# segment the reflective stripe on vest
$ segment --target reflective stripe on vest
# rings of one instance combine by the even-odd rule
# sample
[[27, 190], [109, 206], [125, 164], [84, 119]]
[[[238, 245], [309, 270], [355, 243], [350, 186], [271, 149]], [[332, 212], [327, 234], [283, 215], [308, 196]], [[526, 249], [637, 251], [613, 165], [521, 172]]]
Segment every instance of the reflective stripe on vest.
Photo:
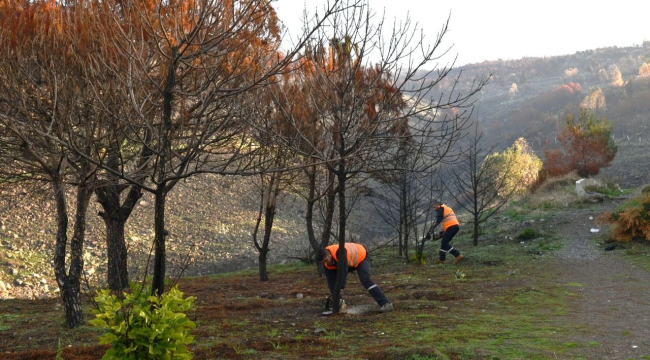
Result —
[[[346, 243], [345, 246], [347, 253], [347, 257], [348, 267], [353, 268], [357, 267], [366, 257], [367, 251], [364, 246], [359, 244], [353, 243]], [[332, 256], [334, 260], [338, 263], [337, 252], [339, 245], [331, 245], [326, 247], [326, 250], [328, 250]], [[332, 270], [338, 268], [335, 266], [331, 266], [325, 265], [326, 268]]]
[[460, 225], [460, 224], [453, 210], [449, 207], [445, 205], [441, 205], [443, 208], [443, 218], [442, 222], [443, 230], [446, 230], [445, 231], [450, 227], [456, 225]]

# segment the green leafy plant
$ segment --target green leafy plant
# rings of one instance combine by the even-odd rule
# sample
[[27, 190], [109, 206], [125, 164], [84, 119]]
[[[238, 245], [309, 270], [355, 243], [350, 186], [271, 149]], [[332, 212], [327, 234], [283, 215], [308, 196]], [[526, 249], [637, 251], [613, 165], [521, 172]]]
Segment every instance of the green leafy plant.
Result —
[[191, 360], [193, 355], [187, 348], [195, 339], [189, 334], [191, 329], [195, 328], [195, 324], [186, 317], [185, 313], [194, 309], [194, 297], [183, 298], [183, 293], [175, 287], [159, 297], [155, 296], [148, 296], [149, 292], [132, 285], [131, 292], [124, 294], [123, 298], [113, 295], [107, 290], [99, 290], [95, 299], [99, 308], [94, 310], [96, 318], [90, 321], [92, 325], [108, 329], [105, 333], [100, 336], [100, 344], [109, 344], [113, 346], [103, 355], [103, 360], [116, 359], [130, 359], [134, 360], [149, 359]]
[[422, 252], [423, 253], [418, 253], [416, 252], [415, 254], [411, 255], [411, 259], [410, 259], [412, 263], [420, 265], [426, 265], [426, 257], [427, 257], [426, 253]]

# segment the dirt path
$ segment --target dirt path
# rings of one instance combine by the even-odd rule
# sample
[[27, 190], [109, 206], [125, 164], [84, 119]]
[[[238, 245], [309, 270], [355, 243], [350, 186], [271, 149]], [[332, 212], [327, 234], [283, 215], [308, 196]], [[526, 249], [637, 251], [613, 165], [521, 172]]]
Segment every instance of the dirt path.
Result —
[[608, 251], [601, 250], [592, 239], [593, 234], [590, 229], [599, 227], [595, 224], [595, 219], [600, 213], [613, 209], [618, 204], [606, 203], [589, 209], [566, 212], [557, 221], [558, 233], [563, 234], [564, 244], [562, 251], [557, 254], [557, 265], [559, 272], [558, 282], [569, 285], [569, 291], [578, 294], [571, 308], [575, 310], [566, 315], [566, 319], [579, 330], [580, 336], [575, 339], [567, 339], [567, 343], [576, 343], [581, 345], [575, 350], [579, 356], [588, 359], [650, 359], [650, 273], [628, 263], [620, 254], [620, 250]]

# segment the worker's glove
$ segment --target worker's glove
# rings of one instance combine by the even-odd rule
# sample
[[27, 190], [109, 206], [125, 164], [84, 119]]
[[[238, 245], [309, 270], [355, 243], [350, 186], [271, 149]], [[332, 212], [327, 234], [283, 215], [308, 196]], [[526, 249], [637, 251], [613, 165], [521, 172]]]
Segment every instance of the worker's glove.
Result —
[[429, 233], [428, 232], [424, 238], [426, 240], [430, 240], [431, 238], [431, 234]]

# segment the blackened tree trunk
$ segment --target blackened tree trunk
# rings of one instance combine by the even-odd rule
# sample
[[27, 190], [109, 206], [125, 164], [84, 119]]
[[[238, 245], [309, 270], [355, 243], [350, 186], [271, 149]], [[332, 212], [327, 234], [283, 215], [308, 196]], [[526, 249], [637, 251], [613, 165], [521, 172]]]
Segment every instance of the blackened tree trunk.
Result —
[[161, 296], [165, 291], [166, 257], [166, 240], [167, 232], [165, 228], [165, 217], [166, 197], [174, 182], [170, 183], [168, 188], [168, 183], [165, 179], [169, 159], [168, 157], [171, 152], [171, 142], [170, 135], [172, 131], [172, 113], [174, 94], [173, 90], [176, 83], [176, 71], [178, 59], [178, 47], [171, 47], [171, 56], [164, 88], [162, 92], [163, 98], [163, 130], [160, 135], [162, 144], [160, 153], [158, 159], [156, 188], [154, 192], [155, 201], [154, 208], [154, 270], [151, 294], [155, 296]]
[[[269, 245], [276, 209], [277, 198], [280, 191], [280, 187], [279, 172], [271, 174], [267, 187], [264, 186], [264, 176], [262, 176], [262, 185], [260, 192], [260, 209], [253, 234], [254, 245], [259, 252], [258, 261], [260, 281], [268, 281], [267, 264], [267, 255], [269, 251]], [[264, 212], [264, 232], [261, 244], [257, 239], [257, 235], [261, 218], [261, 212]]]
[[478, 246], [479, 225], [479, 217], [478, 215], [474, 215], [474, 221], [473, 240], [473, 244], [474, 246]]
[[308, 239], [313, 250], [316, 251], [320, 248], [319, 243], [316, 239], [313, 224], [313, 212], [314, 206], [317, 200], [316, 197], [316, 167], [312, 166], [306, 171], [308, 179], [308, 193], [306, 213], [305, 217], [308, 237]]
[[[337, 274], [334, 292], [334, 306], [333, 311], [337, 314], [340, 310], [340, 306], [341, 292], [345, 270], [347, 269], [347, 251], [345, 247], [346, 238], [345, 240], [346, 218], [346, 201], [345, 197], [346, 191], [346, 178], [344, 153], [342, 150], [341, 158], [336, 174], [338, 181], [339, 218], [339, 232], [338, 237], [339, 247], [337, 251], [337, 257], [338, 261], [337, 268]], [[340, 148], [344, 149], [343, 144]]]
[[160, 296], [164, 293], [165, 289], [166, 253], [166, 240], [167, 232], [165, 229], [165, 213], [166, 193], [164, 190], [164, 186], [159, 186], [158, 191], [154, 193], [155, 197], [154, 212], [154, 269], [151, 295], [156, 296]]
[[124, 203], [120, 205], [120, 194], [125, 187], [113, 184], [109, 184], [95, 190], [96, 196], [104, 211], [98, 214], [104, 221], [106, 228], [106, 240], [108, 260], [107, 263], [107, 282], [110, 290], [117, 291], [127, 288], [129, 284], [128, 267], [128, 259], [125, 238], [125, 224], [137, 203], [142, 195], [141, 189], [136, 186], [131, 186]]
[[110, 217], [106, 215], [102, 217], [105, 223], [106, 227], [107, 263], [107, 279], [109, 290], [118, 291], [127, 288], [129, 279], [128, 274], [127, 252], [124, 231], [126, 221], [119, 218]]
[[326, 204], [325, 213], [322, 236], [321, 237], [321, 247], [326, 247], [329, 243], [333, 221], [335, 209], [335, 205], [336, 197], [338, 189], [334, 186], [335, 182], [335, 175], [332, 171], [328, 171], [328, 184], [326, 196]]
[[64, 307], [66, 324], [71, 328], [84, 324], [84, 317], [81, 304], [80, 291], [81, 276], [83, 269], [83, 243], [85, 235], [85, 218], [87, 209], [92, 192], [85, 181], [81, 181], [77, 186], [73, 232], [73, 236], [70, 242], [70, 261], [69, 272], [66, 274], [66, 255], [68, 243], [67, 229], [68, 225], [68, 215], [64, 188], [61, 177], [57, 174], [53, 176], [52, 184], [55, 195], [57, 211], [57, 229], [54, 262], [54, 270]]
[[398, 233], [399, 239], [399, 256], [404, 255], [407, 261], [409, 260], [407, 250], [408, 237], [407, 232], [408, 226], [407, 222], [406, 207], [406, 184], [405, 173], [399, 173], [400, 188], [399, 193], [400, 193], [399, 200], [399, 229]]
[[[269, 251], [269, 246], [271, 233], [275, 214], [275, 200], [273, 200], [271, 205], [267, 206], [265, 210], [265, 221], [263, 243], [259, 250], [259, 273], [261, 281], [269, 281], [267, 270], [267, 255]], [[272, 195], [274, 197], [278, 195]]]
[[[107, 158], [106, 166], [113, 170], [108, 172], [106, 181], [95, 189], [96, 196], [103, 209], [98, 215], [103, 219], [106, 227], [107, 267], [107, 282], [110, 290], [117, 291], [128, 288], [129, 284], [127, 251], [125, 239], [125, 224], [142, 195], [142, 188], [134, 184], [120, 184], [119, 177], [113, 174], [123, 171], [124, 164], [122, 156], [116, 152], [111, 152]], [[152, 156], [151, 147], [143, 146], [140, 155], [136, 168], [143, 169]], [[147, 143], [151, 140], [151, 132], [147, 131], [144, 138]], [[121, 194], [128, 189], [128, 193], [121, 203]], [[142, 184], [145, 179], [143, 174], [137, 178]], [[119, 149], [119, 140], [115, 140], [114, 146]]]

